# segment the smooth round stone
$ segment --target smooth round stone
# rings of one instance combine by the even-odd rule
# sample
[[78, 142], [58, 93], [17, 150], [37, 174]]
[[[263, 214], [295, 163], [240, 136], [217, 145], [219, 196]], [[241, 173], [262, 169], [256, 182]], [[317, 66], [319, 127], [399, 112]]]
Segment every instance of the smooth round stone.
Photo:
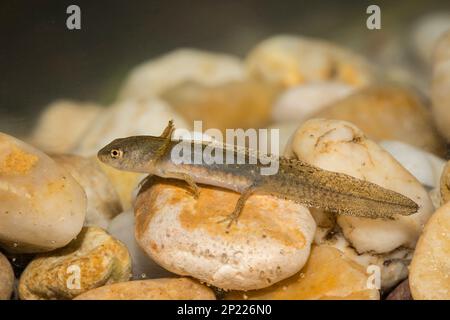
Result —
[[324, 118], [332, 120], [339, 120], [351, 122], [359, 128], [371, 139], [375, 141], [390, 140], [400, 141], [411, 145], [440, 156], [445, 155], [445, 142], [439, 134], [433, 122], [432, 116], [429, 110], [424, 104], [419, 96], [413, 91], [399, 86], [387, 85], [372, 85], [357, 91], [352, 94], [329, 105], [322, 110], [312, 115], [311, 118]]
[[433, 60], [433, 53], [437, 43], [442, 36], [450, 29], [450, 14], [447, 12], [434, 12], [426, 15], [416, 22], [413, 28], [412, 37], [412, 43], [417, 54], [422, 60], [428, 64]]
[[245, 75], [245, 70], [240, 59], [231, 55], [214, 53], [200, 50], [183, 48], [175, 50], [137, 66], [131, 71], [123, 86], [120, 90], [119, 99], [143, 99], [157, 96], [179, 84], [187, 82], [194, 82], [205, 85], [212, 86], [219, 85], [231, 81], [242, 80]]
[[388, 253], [401, 247], [413, 249], [424, 225], [434, 211], [434, 207], [427, 192], [420, 182], [386, 151], [374, 142], [366, 137], [363, 131], [351, 123], [345, 121], [321, 119], [313, 119], [304, 123], [292, 137], [291, 144], [286, 151], [285, 156], [300, 159], [310, 164], [326, 170], [345, 174], [374, 183], [380, 186], [407, 196], [419, 205], [418, 212], [408, 216], [396, 215], [393, 220], [367, 218], [341, 215], [337, 217], [337, 223], [341, 227], [345, 237], [359, 253], [371, 252], [381, 254]]
[[14, 281], [15, 277], [11, 265], [4, 255], [0, 252], [0, 300], [6, 300], [10, 299], [11, 296], [13, 291]]
[[97, 226], [106, 229], [110, 221], [122, 211], [122, 207], [119, 196], [110, 180], [98, 163], [97, 159], [84, 157], [73, 155], [52, 155], [52, 159], [56, 161], [59, 165], [69, 172], [74, 178], [83, 188], [87, 196], [87, 212], [85, 221], [85, 225]]
[[307, 263], [303, 269], [295, 275], [272, 286], [264, 289], [244, 292], [232, 292], [226, 295], [226, 299], [273, 300], [380, 300], [380, 292], [375, 288], [368, 288], [368, 275], [365, 268], [347, 257], [337, 249], [325, 245], [321, 246], [313, 246]]
[[98, 116], [93, 124], [88, 128], [83, 136], [79, 141], [76, 148], [74, 148], [73, 153], [85, 156], [96, 156], [99, 150], [114, 140], [120, 138], [137, 135], [150, 135], [159, 136], [166, 127], [169, 120], [173, 120], [176, 128], [190, 128], [188, 123], [164, 101], [156, 98], [150, 98], [145, 100], [138, 100], [130, 99], [118, 102], [102, 111]]
[[52, 252], [38, 255], [26, 268], [20, 277], [19, 288], [19, 296], [23, 300], [71, 299], [80, 294], [95, 288], [105, 285], [129, 280], [131, 272], [131, 259], [125, 246], [102, 229], [97, 227], [85, 227], [75, 240], [65, 247]]
[[446, 203], [434, 213], [426, 225], [422, 234], [417, 244], [410, 267], [410, 274], [409, 280], [412, 297], [416, 300], [450, 300], [450, 203]]
[[187, 278], [167, 279], [157, 279], [125, 282], [104, 286], [87, 292], [76, 297], [75, 300], [216, 300], [215, 296], [212, 290], [192, 279]]
[[[102, 107], [92, 103], [82, 103], [77, 101], [65, 100], [59, 100], [50, 104], [42, 113], [31, 135], [27, 141], [34, 146], [46, 152], [61, 153], [71, 152], [88, 128], [94, 122], [96, 117], [101, 113]], [[64, 121], [69, 118], [71, 121]]]
[[445, 164], [445, 160], [411, 145], [398, 141], [381, 141], [379, 145], [386, 150], [406, 169], [418, 180], [424, 185], [431, 188], [437, 188], [440, 184], [440, 180]]
[[446, 138], [447, 142], [450, 142], [450, 132], [449, 128], [450, 124], [450, 89], [450, 30], [439, 39], [434, 51], [433, 70], [431, 85], [431, 101], [432, 99], [431, 107], [434, 120], [441, 134]]
[[307, 208], [291, 201], [263, 195], [253, 195], [248, 199], [238, 222], [227, 229], [227, 223], [219, 222], [232, 212], [239, 197], [236, 193], [222, 189], [210, 187], [201, 187], [199, 199], [195, 199], [183, 183], [169, 180], [147, 181], [138, 197], [135, 204], [136, 221], [136, 239], [148, 255], [166, 269], [177, 274], [189, 276], [223, 289], [249, 290], [267, 287], [296, 273], [303, 267], [308, 257], [316, 226]]
[[135, 238], [135, 219], [133, 209], [120, 214], [113, 219], [109, 225], [108, 232], [117, 239], [126, 245], [131, 256], [132, 262], [132, 272], [134, 280], [160, 278], [173, 276], [173, 274], [161, 267], [148, 256], [139, 246]]
[[447, 162], [443, 170], [440, 180], [440, 204], [444, 204], [450, 201], [450, 161], [448, 162]]
[[272, 112], [272, 118], [276, 121], [297, 121], [298, 124], [308, 119], [312, 114], [316, 113], [327, 106], [327, 105], [344, 97], [355, 90], [352, 86], [337, 82], [313, 82], [290, 88], [280, 95], [274, 104]]
[[211, 128], [218, 129], [225, 133], [226, 129], [239, 128], [263, 128], [270, 122], [271, 112], [273, 102], [279, 90], [277, 87], [261, 81], [247, 80], [242, 81], [236, 81], [214, 86], [190, 82], [183, 83], [165, 92], [161, 97], [166, 101], [180, 114], [190, 123], [201, 120], [203, 128], [207, 129]]
[[336, 222], [327, 225], [319, 219], [317, 214], [318, 210], [311, 210], [318, 226], [315, 236], [314, 243], [321, 246], [326, 245], [338, 249], [348, 258], [362, 266], [367, 270], [371, 268], [379, 268], [381, 277], [380, 282], [380, 289], [384, 292], [388, 291], [397, 285], [399, 282], [408, 277], [408, 267], [412, 257], [413, 249], [409, 248], [400, 248], [390, 252], [382, 254], [371, 252], [359, 253], [353, 246], [344, 236], [343, 232], [336, 226]]
[[[259, 140], [259, 151], [266, 154], [278, 155], [283, 155], [285, 149], [288, 144], [293, 133], [298, 129], [299, 125], [298, 121], [291, 121], [287, 122], [278, 122], [274, 123], [268, 127], [268, 136], [266, 140]], [[278, 134], [273, 135], [274, 132]]]
[[250, 76], [282, 87], [290, 87], [311, 82], [324, 81], [334, 81], [344, 83], [354, 87], [361, 87], [373, 82], [376, 77], [372, 67], [363, 57], [333, 43], [313, 38], [300, 37], [291, 35], [277, 35], [263, 41], [250, 51], [245, 61]]
[[11, 136], [0, 133], [0, 222], [0, 245], [10, 252], [26, 253], [50, 251], [68, 244], [80, 231], [83, 225], [87, 206], [85, 193], [83, 189], [68, 172], [59, 166], [49, 157], [40, 151]]

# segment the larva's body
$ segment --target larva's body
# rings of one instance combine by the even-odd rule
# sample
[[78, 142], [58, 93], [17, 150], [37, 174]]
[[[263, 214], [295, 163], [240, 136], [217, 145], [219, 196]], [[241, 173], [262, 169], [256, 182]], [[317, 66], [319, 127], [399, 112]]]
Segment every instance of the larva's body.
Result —
[[[392, 218], [394, 214], [409, 215], [418, 211], [418, 204], [401, 194], [383, 188], [375, 184], [343, 174], [323, 170], [298, 160], [281, 158], [271, 159], [271, 161], [277, 161], [278, 169], [274, 175], [262, 175], [261, 171], [268, 166], [267, 159], [262, 159], [258, 154], [245, 149], [231, 148], [215, 144], [190, 141], [173, 141], [166, 132], [162, 137], [138, 136], [115, 140], [100, 151], [98, 155], [100, 160], [118, 169], [146, 173], [166, 178], [174, 178], [184, 180], [196, 191], [196, 183], [206, 184], [233, 190], [242, 194], [232, 218], [236, 218], [249, 195], [253, 193], [263, 193], [291, 200], [310, 207], [314, 207], [341, 214], [371, 218]], [[222, 153], [224, 161], [217, 163], [211, 160], [211, 156]], [[180, 150], [190, 150], [188, 157], [180, 155]], [[233, 156], [233, 161], [225, 161], [227, 153]], [[239, 156], [244, 163], [236, 163]]]

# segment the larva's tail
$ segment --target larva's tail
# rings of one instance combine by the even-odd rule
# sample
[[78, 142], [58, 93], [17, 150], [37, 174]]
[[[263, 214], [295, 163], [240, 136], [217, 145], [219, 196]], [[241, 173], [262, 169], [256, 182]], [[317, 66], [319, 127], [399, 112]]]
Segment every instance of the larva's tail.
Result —
[[376, 184], [355, 178], [348, 175], [324, 170], [299, 162], [295, 169], [296, 173], [295, 186], [291, 186], [295, 193], [295, 200], [306, 205], [334, 212], [339, 214], [371, 218], [392, 218], [396, 215], [402, 215], [406, 216], [416, 213], [420, 207], [414, 201], [399, 193], [381, 187]]

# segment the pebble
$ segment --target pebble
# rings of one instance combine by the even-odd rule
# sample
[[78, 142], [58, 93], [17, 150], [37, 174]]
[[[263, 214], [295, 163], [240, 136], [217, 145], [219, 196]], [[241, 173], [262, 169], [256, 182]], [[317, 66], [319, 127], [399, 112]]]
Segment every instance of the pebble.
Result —
[[107, 175], [103, 172], [96, 159], [73, 155], [60, 154], [58, 155], [52, 155], [52, 159], [59, 165], [72, 175], [72, 176], [83, 188], [87, 196], [87, 211], [84, 225], [91, 225], [106, 228], [111, 220], [122, 211], [120, 199], [117, 193]]
[[119, 93], [119, 99], [144, 99], [157, 96], [174, 87], [180, 84], [190, 81], [209, 86], [219, 85], [231, 81], [242, 80], [245, 75], [245, 69], [239, 58], [231, 55], [214, 53], [210, 52], [192, 49], [178, 49], [164, 55], [148, 61], [134, 68], [130, 73]]
[[413, 27], [412, 38], [411, 36], [412, 43], [417, 54], [422, 60], [428, 64], [432, 63], [433, 55], [433, 51], [438, 41], [446, 31], [450, 30], [450, 13], [446, 12], [434, 12], [426, 15], [417, 21]]
[[399, 216], [392, 220], [372, 219], [348, 216], [339, 216], [336, 221], [342, 229], [345, 237], [359, 253], [369, 252], [380, 253], [390, 252], [400, 247], [413, 248], [420, 234], [425, 223], [434, 211], [432, 202], [423, 186], [388, 153], [374, 142], [368, 139], [360, 129], [351, 123], [337, 120], [314, 119], [306, 122], [294, 135], [290, 146], [286, 151], [285, 156], [298, 158], [323, 169], [347, 174], [357, 178], [366, 180], [388, 189], [401, 193], [416, 202], [420, 207], [418, 212], [409, 216]]
[[382, 141], [378, 144], [387, 151], [406, 169], [420, 182], [424, 185], [430, 188], [437, 188], [440, 184], [440, 180], [445, 164], [445, 160], [430, 153], [417, 148], [411, 145], [398, 141]]
[[290, 121], [294, 121], [301, 123], [310, 118], [314, 114], [325, 108], [329, 104], [347, 96], [355, 90], [352, 86], [343, 83], [335, 82], [314, 82], [292, 87], [282, 93], [275, 102], [272, 111], [272, 119], [277, 122]]
[[76, 297], [75, 300], [216, 300], [215, 296], [212, 290], [192, 279], [187, 278], [167, 279], [158, 279], [135, 281], [131, 281], [113, 284], [91, 290]]
[[103, 285], [126, 281], [131, 277], [131, 261], [130, 256], [125, 246], [102, 229], [97, 227], [85, 227], [79, 235], [67, 246], [52, 252], [38, 255], [26, 268], [20, 277], [19, 286], [19, 293], [20, 299], [25, 300], [71, 299], [80, 294]]
[[262, 80], [285, 88], [310, 82], [325, 81], [336, 81], [356, 87], [361, 87], [373, 82], [376, 76], [371, 65], [362, 57], [350, 51], [332, 43], [312, 38], [301, 37], [290, 35], [277, 35], [263, 41], [250, 51], [245, 60], [246, 65], [249, 75], [255, 79]]
[[89, 128], [72, 153], [85, 156], [95, 156], [100, 149], [115, 139], [120, 138], [137, 135], [154, 135], [159, 136], [167, 125], [169, 120], [174, 120], [174, 123], [177, 128], [190, 128], [183, 118], [179, 115], [165, 102], [156, 98], [152, 98], [145, 100], [126, 100], [118, 102], [107, 108], [97, 117], [95, 122]]
[[135, 227], [135, 219], [133, 210], [128, 210], [115, 217], [109, 224], [108, 231], [111, 235], [126, 245], [130, 254], [132, 262], [132, 272], [134, 280], [140, 280], [143, 278], [149, 279], [170, 277], [174, 275], [160, 266], [147, 255], [143, 249], [141, 249], [136, 241], [134, 233]]
[[447, 162], [443, 170], [440, 181], [440, 204], [444, 204], [450, 201], [450, 161], [448, 162]]
[[[28, 140], [29, 143], [46, 152], [55, 153], [66, 153], [71, 152], [86, 131], [94, 122], [97, 116], [101, 113], [102, 107], [93, 103], [82, 103], [77, 101], [65, 100], [58, 100], [48, 106], [40, 116], [37, 124]], [[69, 119], [71, 121], [63, 121]]]
[[266, 288], [259, 290], [244, 292], [232, 292], [226, 295], [225, 299], [273, 300], [377, 300], [381, 299], [378, 289], [368, 287], [369, 278], [364, 267], [347, 258], [343, 253], [334, 248], [325, 245], [323, 246], [313, 246], [311, 252], [308, 262], [302, 270], [291, 277]]
[[417, 244], [410, 267], [410, 272], [409, 280], [412, 297], [416, 300], [450, 300], [450, 207], [450, 203], [446, 203], [434, 213], [427, 223], [421, 236]]
[[449, 112], [450, 96], [450, 31], [442, 36], [435, 47], [434, 54], [431, 87], [432, 113], [437, 126], [441, 134], [446, 138], [447, 142], [450, 142], [450, 130], [448, 130], [450, 123], [450, 112]]
[[0, 252], [0, 300], [9, 300], [12, 294], [13, 290], [15, 277], [11, 265], [4, 255]]
[[389, 291], [401, 281], [408, 277], [408, 267], [412, 258], [413, 249], [402, 247], [392, 251], [381, 254], [372, 252], [359, 253], [345, 237], [343, 233], [334, 221], [329, 225], [325, 224], [321, 221], [317, 219], [317, 211], [311, 210], [318, 225], [314, 241], [315, 245], [326, 245], [338, 249], [348, 258], [362, 266], [367, 270], [370, 268], [379, 268], [381, 277], [380, 287], [383, 292]]
[[284, 151], [289, 144], [291, 137], [299, 127], [299, 123], [296, 121], [286, 121], [284, 122], [277, 122], [273, 124], [268, 127], [269, 132], [273, 130], [278, 130], [278, 137], [274, 136], [274, 139], [272, 139], [272, 134], [273, 133], [268, 133], [268, 138], [266, 141], [262, 140], [259, 141], [260, 146], [259, 151], [267, 154], [278, 155], [283, 155]]
[[278, 93], [276, 88], [263, 82], [248, 80], [228, 82], [217, 86], [206, 85], [190, 82], [184, 83], [171, 89], [161, 96], [166, 101], [181, 115], [190, 123], [192, 123], [197, 120], [201, 120], [204, 129], [213, 128], [221, 130], [224, 133], [226, 129], [241, 128], [257, 128], [264, 127], [270, 122], [272, 105]]
[[210, 187], [201, 187], [199, 199], [195, 199], [183, 183], [169, 180], [147, 181], [138, 197], [135, 205], [136, 223], [136, 238], [139, 244], [152, 259], [168, 270], [174, 273], [193, 277], [222, 289], [247, 290], [263, 288], [288, 277], [299, 271], [307, 261], [316, 225], [308, 210], [304, 207], [293, 202], [268, 196], [254, 195], [249, 198], [237, 224], [233, 224], [228, 231], [226, 223], [217, 223], [233, 211], [239, 195], [231, 191]]
[[30, 253], [48, 251], [62, 247], [69, 243], [81, 231], [86, 213], [86, 195], [83, 189], [69, 173], [58, 165], [48, 156], [31, 146], [11, 136], [0, 133], [0, 196], [2, 204], [0, 210], [0, 245], [10, 252], [23, 253]]
[[140, 182], [148, 175], [144, 174], [126, 171], [122, 171], [114, 168], [103, 163], [97, 159], [97, 163], [108, 178], [118, 195], [120, 200], [121, 206], [124, 211], [128, 210], [133, 207], [133, 204], [135, 200], [135, 196], [139, 187]]
[[385, 86], [375, 85], [358, 91], [353, 94], [330, 105], [326, 108], [312, 116], [315, 118], [323, 118], [348, 121], [359, 127], [369, 138], [376, 141], [389, 140], [400, 141], [411, 145], [440, 156], [444, 156], [446, 148], [444, 141], [437, 131], [433, 122], [431, 114], [414, 92], [395, 86]]

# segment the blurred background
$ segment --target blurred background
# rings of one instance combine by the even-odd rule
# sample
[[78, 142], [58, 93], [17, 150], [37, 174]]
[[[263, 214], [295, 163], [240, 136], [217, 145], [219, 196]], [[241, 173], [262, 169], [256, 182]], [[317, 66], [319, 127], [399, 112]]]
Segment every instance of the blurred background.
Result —
[[[445, 14], [450, 11], [450, 0], [408, 1], [299, 1], [251, 0], [229, 1], [198, 0], [192, 1], [52, 1], [46, 0], [34, 1], [2, 0], [0, 7], [0, 33], [1, 37], [0, 62], [0, 131], [15, 134], [23, 134], [31, 128], [43, 108], [55, 99], [64, 98], [94, 101], [104, 104], [110, 103], [116, 98], [117, 91], [131, 68], [151, 58], [180, 47], [189, 47], [236, 54], [242, 56], [258, 42], [274, 34], [288, 33], [328, 39], [361, 53], [383, 67], [402, 66], [426, 79], [428, 70], [412, 48], [414, 41], [411, 36], [419, 21], [430, 14]], [[382, 29], [374, 31], [366, 29], [366, 7], [371, 4], [380, 5], [382, 14]], [[82, 28], [79, 32], [66, 29], [66, 8], [71, 4], [80, 5]]]

